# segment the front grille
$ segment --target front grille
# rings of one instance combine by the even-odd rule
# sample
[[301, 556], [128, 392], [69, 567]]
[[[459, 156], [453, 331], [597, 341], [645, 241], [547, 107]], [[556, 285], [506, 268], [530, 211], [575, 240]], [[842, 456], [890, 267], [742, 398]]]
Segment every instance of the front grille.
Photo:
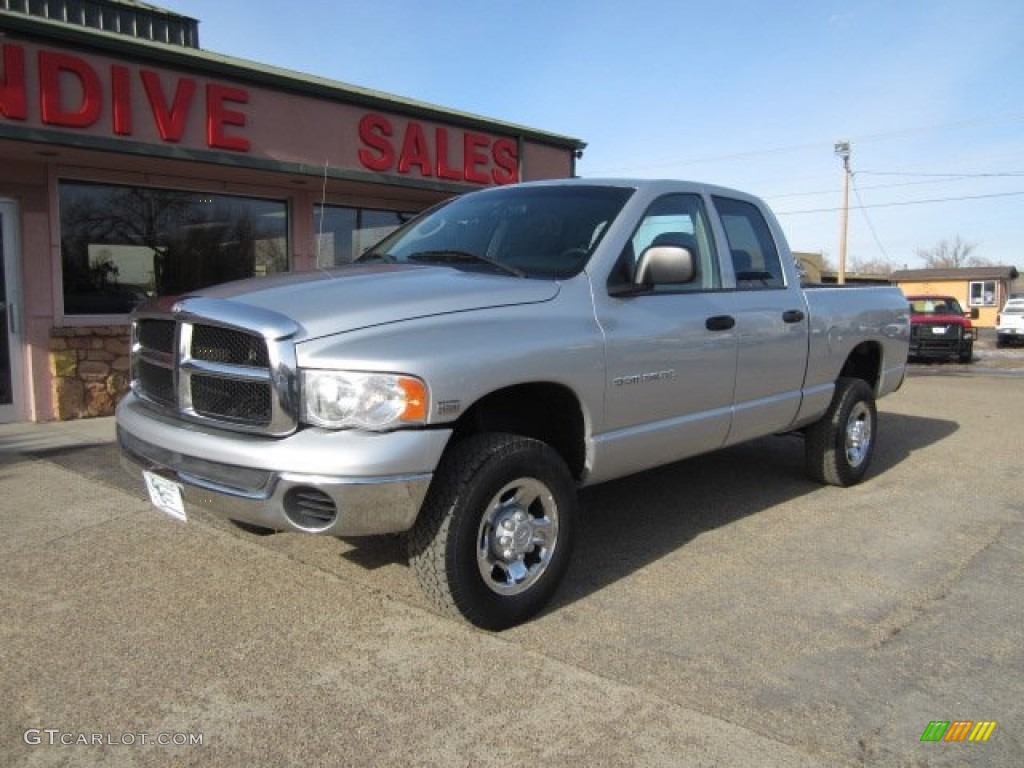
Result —
[[265, 340], [248, 333], [216, 326], [198, 325], [193, 328], [190, 353], [192, 358], [199, 360], [245, 366], [264, 368], [269, 367], [269, 359]]
[[206, 375], [192, 375], [191, 380], [192, 405], [196, 413], [206, 417], [254, 425], [267, 425], [271, 419], [271, 385], [269, 381], [261, 382], [252, 382]]
[[[240, 313], [236, 306], [225, 307], [226, 302], [185, 299], [174, 319], [143, 315], [135, 320], [132, 350], [132, 390], [146, 403], [190, 420], [242, 431], [278, 435], [289, 434], [297, 426], [294, 347], [284, 340], [297, 326], [278, 315]], [[208, 321], [205, 313], [188, 311], [194, 303], [227, 311], [231, 323], [266, 328], [269, 338], [256, 331]]]
[[925, 341], [933, 339], [936, 340], [960, 339], [962, 327], [956, 324], [942, 324], [930, 323], [928, 324], [917, 324], [912, 327], [912, 337]]
[[173, 354], [175, 347], [175, 322], [170, 320], [162, 320], [149, 319], [138, 321], [138, 339], [140, 346], [167, 354]]
[[165, 406], [175, 406], [174, 377], [173, 369], [161, 366], [144, 359], [138, 361], [137, 374], [137, 383], [148, 397]]

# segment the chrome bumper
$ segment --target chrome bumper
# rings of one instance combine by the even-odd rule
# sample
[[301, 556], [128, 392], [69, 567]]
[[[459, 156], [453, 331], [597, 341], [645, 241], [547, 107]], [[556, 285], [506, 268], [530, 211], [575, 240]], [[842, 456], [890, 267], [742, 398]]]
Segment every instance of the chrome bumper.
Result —
[[[138, 477], [144, 469], [179, 484], [186, 510], [204, 510], [219, 517], [280, 531], [294, 531], [341, 536], [357, 536], [404, 532], [413, 526], [432, 478], [431, 470], [369, 476], [337, 472], [305, 472], [292, 469], [231, 464], [221, 452], [190, 450], [186, 443], [201, 446], [204, 440], [189, 440], [183, 445], [173, 445], [177, 440], [155, 439], [125, 425], [139, 427], [137, 406], [128, 403], [124, 413], [119, 410], [117, 436], [124, 468]], [[430, 456], [439, 450], [438, 441], [447, 437], [424, 432], [423, 455], [417, 458], [431, 467]], [[175, 429], [175, 425], [147, 420], [147, 426], [157, 432]], [[232, 442], [232, 436], [213, 436], [216, 443]], [[185, 428], [191, 438], [197, 437], [194, 428]], [[399, 441], [407, 445], [412, 437], [406, 434]]]

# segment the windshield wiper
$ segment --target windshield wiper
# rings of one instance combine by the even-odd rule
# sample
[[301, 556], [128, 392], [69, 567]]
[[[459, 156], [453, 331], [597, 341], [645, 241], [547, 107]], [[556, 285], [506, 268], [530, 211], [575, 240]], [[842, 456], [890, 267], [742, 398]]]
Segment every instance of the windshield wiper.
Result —
[[389, 253], [371, 252], [367, 252], [360, 256], [355, 261], [355, 263], [370, 263], [376, 261], [380, 261], [386, 263], [396, 263], [397, 259]]
[[405, 258], [409, 261], [436, 263], [474, 263], [485, 264], [505, 273], [518, 277], [526, 277], [525, 273], [521, 270], [488, 257], [464, 251], [452, 250], [428, 250], [414, 253]]

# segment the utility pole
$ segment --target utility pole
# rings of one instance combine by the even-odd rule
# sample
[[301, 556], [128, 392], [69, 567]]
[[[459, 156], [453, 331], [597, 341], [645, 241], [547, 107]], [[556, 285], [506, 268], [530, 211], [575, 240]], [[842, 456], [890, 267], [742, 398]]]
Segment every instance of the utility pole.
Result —
[[835, 154], [842, 159], [844, 167], [843, 201], [841, 217], [840, 240], [838, 274], [837, 280], [838, 284], [845, 284], [847, 252], [848, 216], [849, 206], [849, 190], [851, 173], [850, 164], [851, 145], [849, 141], [841, 141], [834, 144]]

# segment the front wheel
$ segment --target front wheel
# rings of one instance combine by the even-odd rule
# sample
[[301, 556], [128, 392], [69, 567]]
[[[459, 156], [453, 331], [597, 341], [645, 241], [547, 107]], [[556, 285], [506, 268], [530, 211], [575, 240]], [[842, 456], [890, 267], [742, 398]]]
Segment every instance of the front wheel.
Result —
[[971, 362], [973, 357], [973, 343], [965, 344], [962, 348], [958, 356], [958, 362], [963, 364]]
[[859, 483], [865, 476], [874, 451], [877, 414], [873, 392], [868, 383], [860, 379], [840, 378], [837, 383], [830, 406], [820, 420], [806, 429], [805, 457], [808, 474], [819, 482], [844, 487]]
[[574, 481], [562, 457], [545, 443], [516, 435], [486, 434], [471, 437], [451, 447], [442, 460], [409, 540], [410, 562], [424, 591], [442, 613], [461, 617], [484, 629], [500, 630], [525, 621], [542, 609], [555, 591], [568, 566], [574, 539], [577, 499]]

